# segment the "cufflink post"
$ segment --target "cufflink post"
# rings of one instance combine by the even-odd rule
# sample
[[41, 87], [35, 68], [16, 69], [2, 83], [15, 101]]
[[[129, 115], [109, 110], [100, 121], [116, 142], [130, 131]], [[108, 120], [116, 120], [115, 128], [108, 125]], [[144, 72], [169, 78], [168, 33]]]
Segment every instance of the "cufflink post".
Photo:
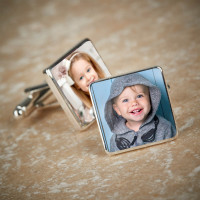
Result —
[[56, 99], [50, 89], [47, 83], [44, 83], [42, 84], [31, 87], [25, 89], [24, 92], [28, 94], [28, 95], [29, 96], [16, 106], [13, 112], [14, 117], [17, 118], [23, 118], [27, 116], [36, 109], [39, 108], [43, 108], [43, 107], [59, 105]]

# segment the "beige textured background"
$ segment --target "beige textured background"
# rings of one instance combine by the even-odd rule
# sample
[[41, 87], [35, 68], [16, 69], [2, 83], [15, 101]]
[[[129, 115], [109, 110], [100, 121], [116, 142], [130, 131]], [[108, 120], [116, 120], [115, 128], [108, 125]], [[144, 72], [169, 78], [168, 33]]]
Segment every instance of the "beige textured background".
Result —
[[[59, 200], [68, 199], [112, 199], [162, 200], [166, 199], [187, 200], [195, 200], [200, 199], [200, 103], [199, 99], [200, 87], [200, 0], [170, 0], [166, 1], [152, 0], [125, 0], [121, 1], [113, 0], [92, 1], [88, 0], [81, 1], [77, 0], [70, 1], [66, 0], [50, 1], [0, 0], [0, 9], [0, 114], [0, 199], [4, 200], [11, 199], [42, 199], [55, 199]], [[15, 106], [26, 96], [23, 92], [24, 88], [43, 82], [42, 70], [50, 65], [68, 50], [85, 37], [91, 39], [113, 75], [136, 70], [156, 65], [162, 65], [166, 79], [171, 86], [170, 95], [179, 130], [179, 136], [175, 141], [160, 145], [111, 157], [107, 156], [104, 152], [99, 132], [96, 123], [85, 132], [77, 132], [67, 120], [61, 108], [47, 109], [43, 111], [36, 111], [24, 120], [13, 120], [12, 112]]]

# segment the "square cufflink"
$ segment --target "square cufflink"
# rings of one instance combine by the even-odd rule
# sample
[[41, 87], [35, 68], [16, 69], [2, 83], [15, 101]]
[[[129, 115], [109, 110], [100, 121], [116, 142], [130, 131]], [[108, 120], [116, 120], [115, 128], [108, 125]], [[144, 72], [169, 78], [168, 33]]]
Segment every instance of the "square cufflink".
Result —
[[13, 112], [13, 113], [16, 118], [20, 118], [28, 116], [33, 111], [36, 109], [45, 107], [50, 106], [60, 105], [63, 109], [66, 114], [67, 118], [73, 123], [75, 128], [79, 130], [82, 130], [88, 127], [95, 121], [95, 117], [93, 108], [89, 92], [89, 88], [90, 84], [99, 79], [102, 79], [110, 76], [110, 73], [95, 47], [90, 39], [85, 39], [76, 45], [61, 57], [49, 67], [44, 70], [43, 73], [46, 80], [46, 83], [24, 89], [26, 94], [27, 92], [28, 96], [24, 101], [17, 105]]

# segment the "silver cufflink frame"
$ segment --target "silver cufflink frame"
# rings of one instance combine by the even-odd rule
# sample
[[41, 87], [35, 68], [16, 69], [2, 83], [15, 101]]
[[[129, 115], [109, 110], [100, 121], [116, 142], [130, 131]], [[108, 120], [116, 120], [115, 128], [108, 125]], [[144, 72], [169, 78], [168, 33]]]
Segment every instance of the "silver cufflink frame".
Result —
[[86, 38], [80, 42], [72, 48], [51, 65], [43, 70], [44, 77], [46, 82], [42, 84], [27, 88], [23, 91], [27, 94], [27, 98], [17, 105], [13, 112], [14, 118], [22, 118], [26, 117], [31, 114], [34, 110], [50, 106], [60, 105], [63, 109], [67, 117], [77, 130], [84, 130], [92, 124], [95, 120], [94, 112], [92, 107], [88, 109], [85, 103], [77, 93], [70, 87], [75, 83], [67, 73], [65, 74], [58, 80], [57, 73], [60, 68], [58, 67], [63, 67], [67, 70], [69, 70], [71, 60], [78, 54], [82, 54], [86, 55], [95, 63], [103, 72], [105, 76], [103, 78], [110, 76], [110, 73], [104, 62], [90, 39]]
[[[168, 92], [169, 85], [166, 84], [162, 68], [157, 66], [145, 69], [115, 76], [110, 77], [105, 79], [96, 81], [90, 85], [90, 93], [91, 97], [100, 134], [104, 148], [105, 152], [109, 155], [114, 155], [142, 148], [148, 147], [154, 145], [163, 143], [174, 140], [178, 136], [178, 132], [176, 122], [172, 108]], [[159, 119], [155, 124], [157, 130], [157, 124], [159, 130], [163, 119], [167, 123], [166, 127], [169, 126], [169, 132], [171, 132], [171, 136], [167, 133], [160, 133], [164, 136], [161, 138], [155, 134], [158, 134], [155, 129], [155, 133], [147, 138], [145, 142], [142, 142], [140, 132], [142, 131], [135, 132], [125, 126], [119, 128], [118, 125], [120, 122], [116, 124], [118, 126], [114, 130], [108, 125], [116, 119], [116, 111], [115, 113], [112, 120], [108, 120], [109, 113], [111, 112], [106, 105], [106, 103], [112, 90], [112, 87], [113, 82], [119, 80], [118, 86], [123, 82], [121, 78], [130, 76], [138, 74], [147, 80], [153, 85], [159, 88], [161, 94], [160, 101], [158, 108], [155, 115], [159, 117], [160, 121], [159, 123]], [[116, 135], [120, 138], [125, 138], [122, 144], [123, 145], [126, 147], [119, 149], [112, 149], [112, 144], [111, 139]], [[119, 132], [120, 128], [127, 131], [136, 136], [133, 140], [133, 144], [129, 146], [126, 146], [129, 138], [125, 133]], [[135, 82], [132, 78], [130, 82]], [[120, 116], [119, 119], [124, 117]], [[113, 90], [116, 91], [116, 87]], [[152, 126], [154, 129], [156, 128]]]

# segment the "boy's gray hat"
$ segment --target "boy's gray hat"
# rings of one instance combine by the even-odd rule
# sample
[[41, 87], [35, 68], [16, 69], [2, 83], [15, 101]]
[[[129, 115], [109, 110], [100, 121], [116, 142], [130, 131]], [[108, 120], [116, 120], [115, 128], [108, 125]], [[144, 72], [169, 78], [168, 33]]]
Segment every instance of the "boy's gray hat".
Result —
[[137, 73], [130, 73], [132, 74], [125, 75], [115, 78], [115, 79], [112, 83], [109, 96], [104, 109], [105, 117], [106, 120], [112, 132], [115, 132], [114, 128], [115, 129], [119, 123], [123, 118], [117, 114], [113, 108], [113, 99], [120, 95], [125, 88], [131, 86], [140, 84], [149, 87], [149, 90], [151, 102], [151, 111], [145, 123], [145, 124], [151, 121], [155, 115], [158, 108], [160, 102], [161, 94], [159, 88], [143, 77]]

